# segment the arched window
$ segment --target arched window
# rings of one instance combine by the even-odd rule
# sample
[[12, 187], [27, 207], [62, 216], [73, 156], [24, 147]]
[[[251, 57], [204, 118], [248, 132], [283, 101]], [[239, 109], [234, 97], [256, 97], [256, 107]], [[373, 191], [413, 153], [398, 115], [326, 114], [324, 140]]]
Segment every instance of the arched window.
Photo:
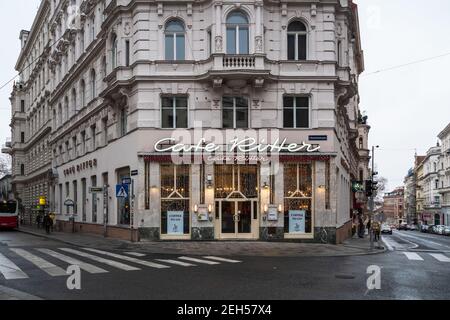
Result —
[[230, 14], [227, 19], [227, 54], [249, 54], [249, 23], [246, 15], [239, 11], [235, 11]]
[[184, 25], [181, 21], [177, 20], [171, 20], [166, 24], [165, 33], [165, 60], [185, 60], [185, 30]]
[[83, 80], [81, 80], [80, 85], [80, 104], [82, 108], [85, 107], [86, 103], [86, 90], [85, 81]]
[[114, 69], [117, 67], [118, 63], [118, 40], [116, 35], [114, 34], [113, 34], [111, 42], [111, 61], [112, 69]]
[[93, 100], [96, 96], [96, 73], [94, 69], [91, 69], [90, 76], [91, 95], [91, 100]]
[[294, 21], [289, 24], [288, 29], [288, 60], [307, 60], [307, 29], [304, 23], [298, 21]]
[[105, 78], [107, 74], [107, 65], [106, 58], [107, 57], [103, 56], [102, 61], [102, 78]]

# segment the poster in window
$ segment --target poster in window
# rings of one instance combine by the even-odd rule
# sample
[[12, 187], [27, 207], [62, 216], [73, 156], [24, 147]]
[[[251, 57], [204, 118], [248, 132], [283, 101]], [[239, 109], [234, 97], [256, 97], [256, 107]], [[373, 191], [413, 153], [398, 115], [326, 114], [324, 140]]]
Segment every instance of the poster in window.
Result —
[[167, 234], [170, 235], [183, 235], [184, 233], [184, 212], [182, 211], [169, 211], [167, 214], [167, 229], [168, 227]]
[[290, 211], [289, 212], [289, 233], [305, 233], [305, 225], [306, 211], [302, 210], [292, 210]]

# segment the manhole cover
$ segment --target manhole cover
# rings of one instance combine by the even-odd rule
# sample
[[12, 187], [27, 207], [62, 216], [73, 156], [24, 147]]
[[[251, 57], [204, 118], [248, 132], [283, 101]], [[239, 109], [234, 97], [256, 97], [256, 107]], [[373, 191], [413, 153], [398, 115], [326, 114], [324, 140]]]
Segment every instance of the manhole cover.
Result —
[[355, 276], [351, 275], [341, 274], [337, 274], [339, 275], [335, 275], [335, 278], [340, 279], [355, 279]]

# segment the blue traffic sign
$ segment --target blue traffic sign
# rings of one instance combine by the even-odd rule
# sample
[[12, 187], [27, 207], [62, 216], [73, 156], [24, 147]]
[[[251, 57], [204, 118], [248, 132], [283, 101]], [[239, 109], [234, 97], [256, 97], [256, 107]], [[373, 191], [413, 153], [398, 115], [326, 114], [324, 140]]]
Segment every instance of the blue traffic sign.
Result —
[[129, 192], [129, 186], [127, 185], [116, 185], [116, 197], [119, 198], [128, 198]]

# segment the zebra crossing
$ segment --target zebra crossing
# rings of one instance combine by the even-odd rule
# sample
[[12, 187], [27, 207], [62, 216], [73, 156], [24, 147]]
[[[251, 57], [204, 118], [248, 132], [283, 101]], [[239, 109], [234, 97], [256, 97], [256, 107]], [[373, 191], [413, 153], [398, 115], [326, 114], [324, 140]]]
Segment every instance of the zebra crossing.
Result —
[[[141, 271], [144, 269], [152, 269], [157, 270], [181, 267], [181, 268], [205, 266], [214, 266], [222, 264], [232, 264], [241, 263], [242, 261], [220, 257], [212, 256], [197, 257], [183, 256], [175, 258], [144, 260], [145, 254], [132, 252], [126, 252], [123, 254], [90, 248], [73, 248], [63, 247], [58, 249], [38, 248], [8, 248], [9, 252], [4, 250], [0, 255], [0, 280], [17, 280], [30, 279], [30, 275], [28, 269], [24, 271], [23, 262], [27, 262], [33, 266], [33, 274], [35, 269], [39, 270], [51, 277], [57, 277], [68, 276], [66, 272], [67, 267], [71, 265], [75, 265], [79, 266], [81, 270], [91, 274], [103, 274], [109, 272], [105, 266], [125, 272], [132, 272]], [[57, 265], [55, 261], [65, 264], [63, 266]]]
[[425, 261], [426, 259], [430, 259], [429, 257], [433, 258], [434, 261], [442, 262], [444, 263], [448, 263], [450, 262], [450, 258], [445, 255], [441, 253], [429, 253], [421, 252], [421, 254], [415, 252], [411, 252], [406, 251], [401, 253], [409, 260], [412, 261]]

